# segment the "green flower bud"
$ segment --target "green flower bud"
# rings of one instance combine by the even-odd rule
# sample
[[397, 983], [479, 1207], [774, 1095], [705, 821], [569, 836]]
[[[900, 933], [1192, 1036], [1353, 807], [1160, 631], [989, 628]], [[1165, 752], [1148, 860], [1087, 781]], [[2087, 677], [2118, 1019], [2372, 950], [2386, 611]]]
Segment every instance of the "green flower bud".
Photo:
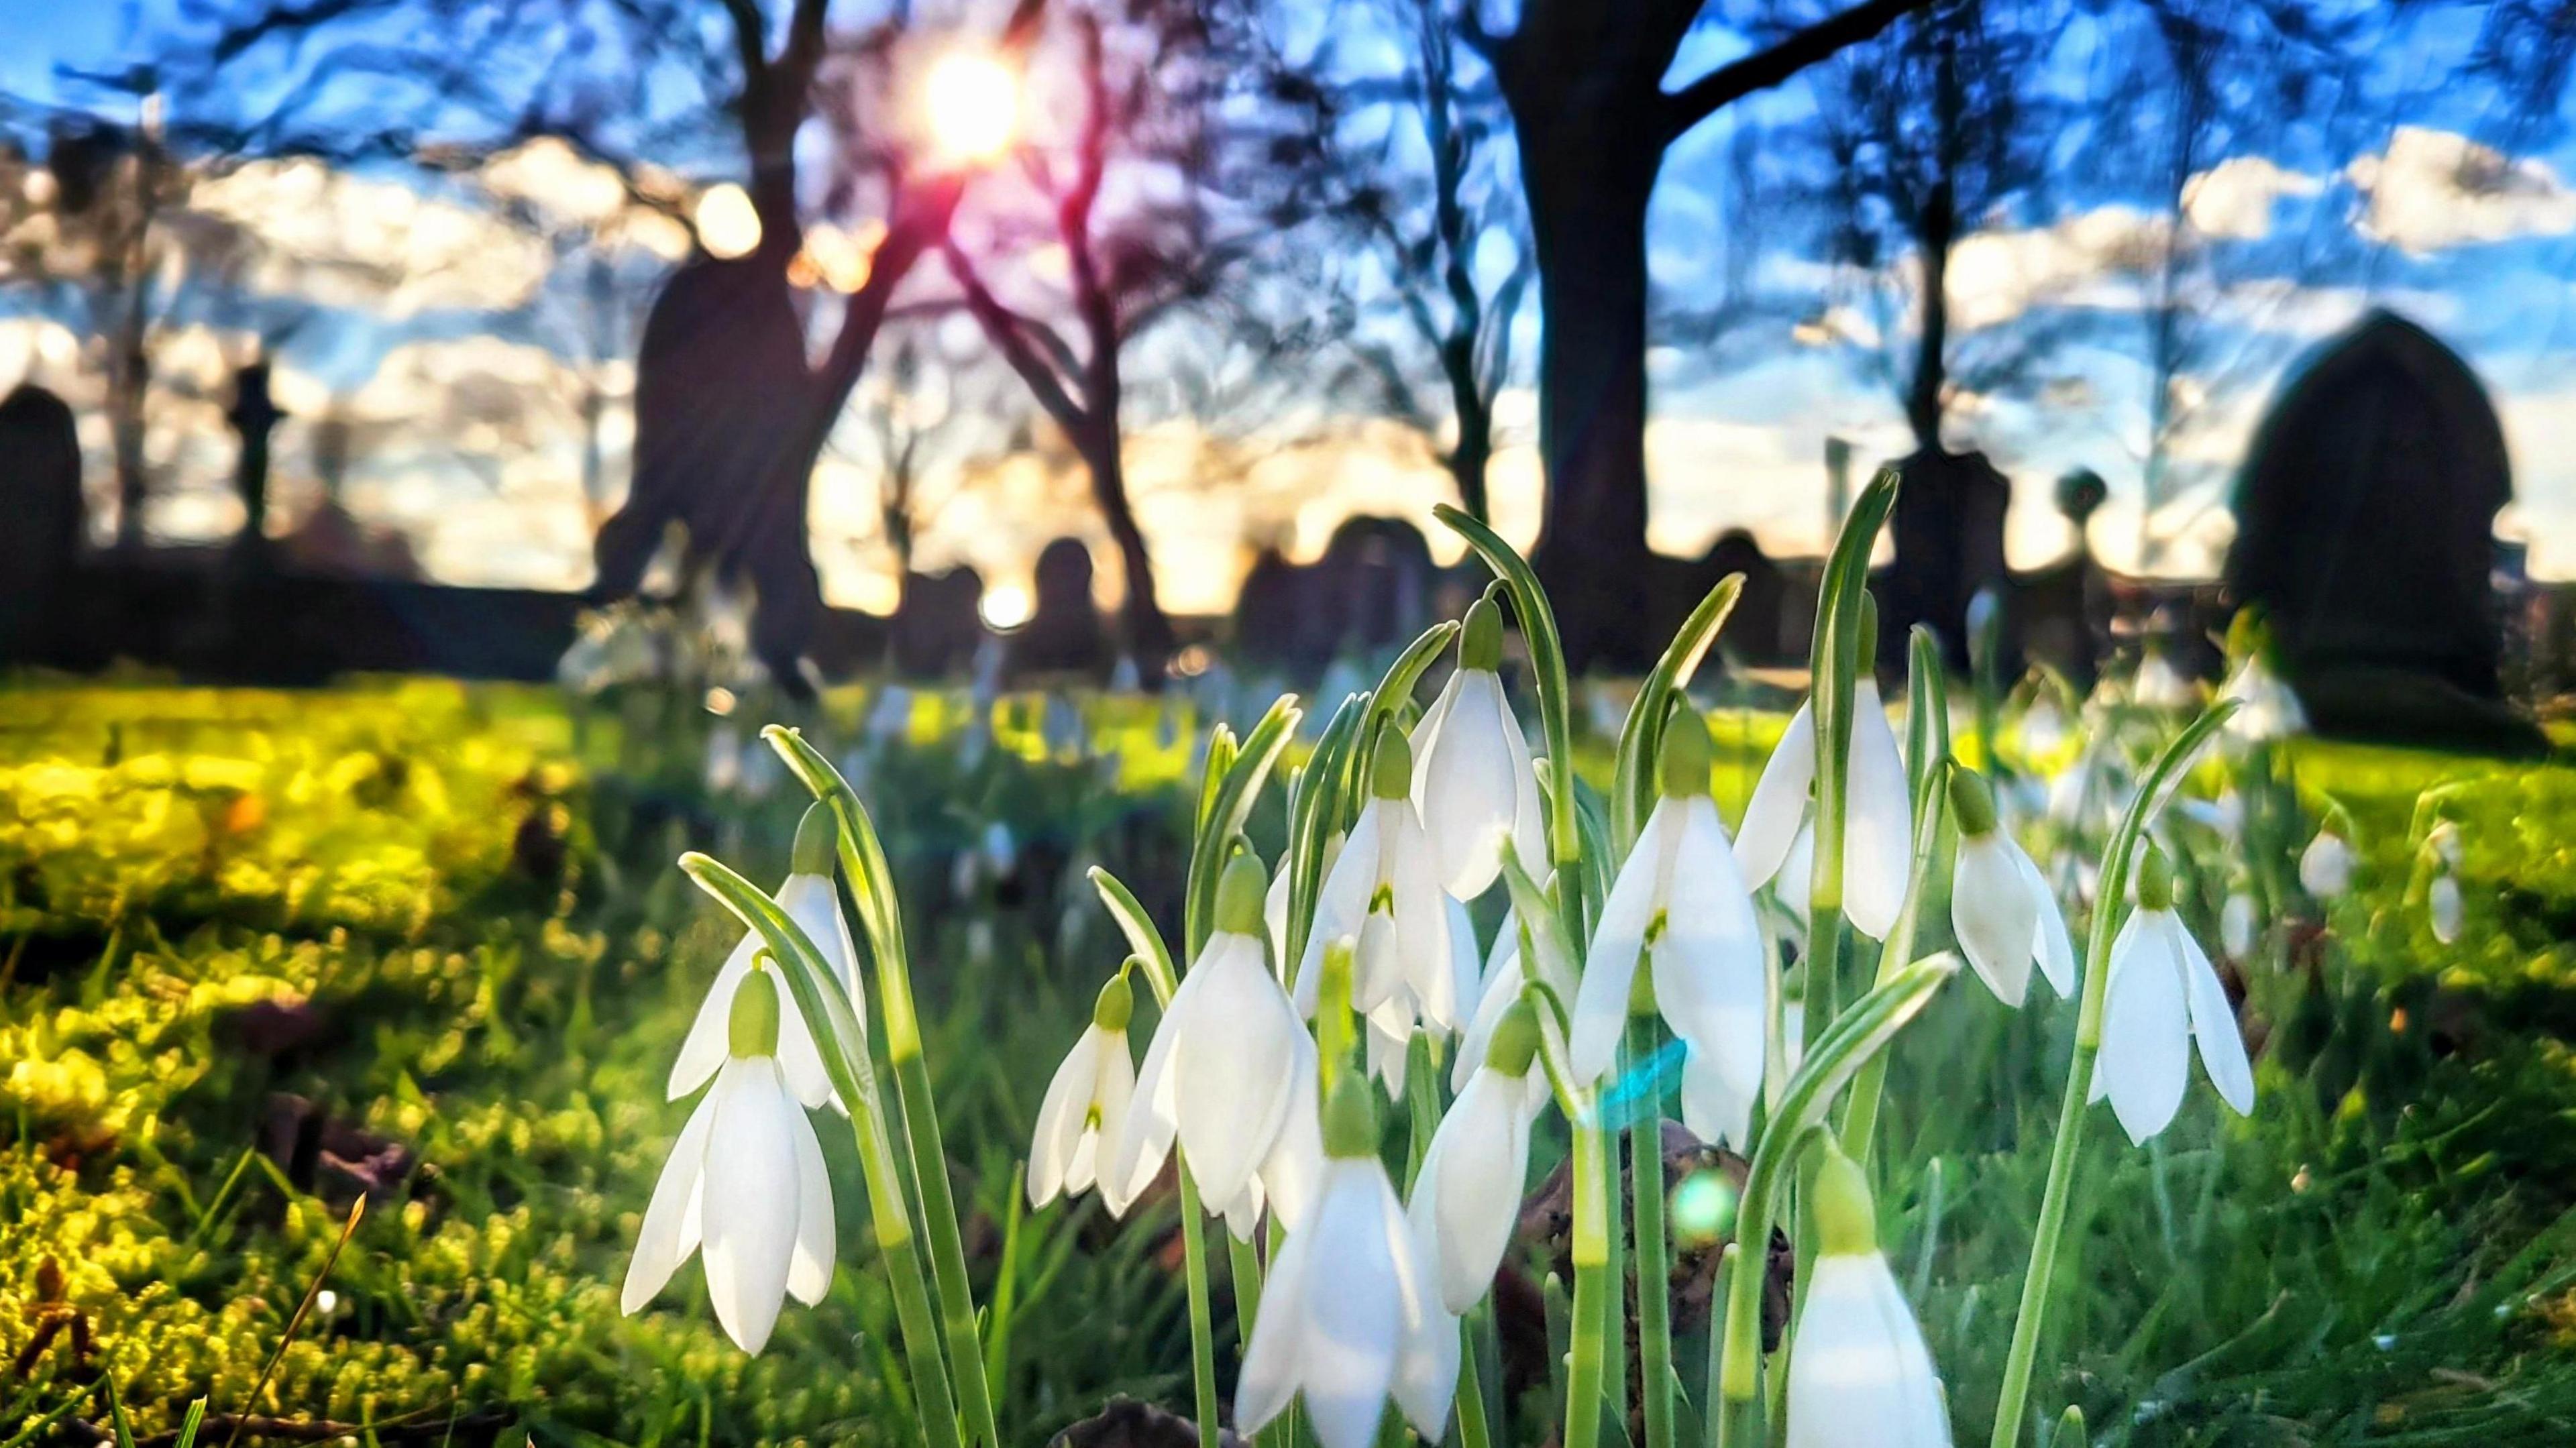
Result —
[[728, 1022], [729, 1051], [733, 1057], [746, 1059], [775, 1055], [781, 1016], [781, 1010], [774, 969], [756, 968], [738, 986], [730, 1006]]
[[1408, 738], [1391, 720], [1381, 733], [1372, 764], [1372, 794], [1376, 799], [1409, 799], [1413, 770], [1413, 758]]
[[1948, 771], [1950, 801], [1962, 838], [1984, 838], [1997, 828], [1997, 817], [1991, 790], [1978, 772], [1953, 762]]
[[1481, 597], [1467, 610], [1459, 637], [1458, 667], [1463, 670], [1497, 671], [1501, 659], [1502, 635], [1499, 610], [1489, 598]]
[[1814, 1181], [1813, 1215], [1818, 1234], [1817, 1249], [1820, 1255], [1866, 1255], [1878, 1251], [1874, 1204], [1863, 1168], [1829, 1139]]
[[1103, 987], [1096, 998], [1093, 1019], [1094, 1024], [1106, 1032], [1119, 1033], [1125, 1032], [1133, 1014], [1133, 991], [1128, 979], [1129, 971], [1122, 967]]
[[1517, 1078], [1526, 1075], [1539, 1048], [1539, 1025], [1535, 1012], [1525, 999], [1509, 1007], [1497, 1024], [1486, 1053], [1485, 1066], [1507, 1077]]
[[1261, 938], [1266, 934], [1265, 907], [1268, 878], [1261, 860], [1250, 850], [1239, 851], [1226, 865], [1219, 879], [1216, 904], [1215, 926], [1218, 931]]
[[836, 858], [837, 826], [830, 807], [819, 799], [805, 811], [795, 835], [791, 854], [790, 873], [828, 876], [832, 874]]
[[2142, 842], [2142, 853], [2138, 861], [2137, 896], [2140, 908], [2148, 910], [2170, 910], [2173, 904], [2173, 884], [2170, 867], [2160, 850], [2151, 842]]
[[1337, 1159], [1374, 1157], [1379, 1147], [1380, 1134], [1371, 1087], [1361, 1074], [1344, 1071], [1325, 1107], [1322, 1127], [1326, 1156]]
[[1660, 776], [1662, 794], [1667, 798], [1686, 799], [1706, 796], [1710, 792], [1712, 776], [1710, 739], [1704, 718], [1685, 701], [1678, 701], [1667, 717], [1661, 743]]

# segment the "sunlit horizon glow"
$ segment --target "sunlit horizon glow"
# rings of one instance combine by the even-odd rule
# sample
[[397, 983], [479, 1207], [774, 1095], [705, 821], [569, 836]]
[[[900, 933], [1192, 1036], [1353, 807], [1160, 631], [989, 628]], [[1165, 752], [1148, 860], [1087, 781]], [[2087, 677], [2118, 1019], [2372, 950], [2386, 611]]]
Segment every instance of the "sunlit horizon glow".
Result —
[[1021, 83], [1016, 71], [997, 57], [981, 50], [960, 48], [947, 51], [933, 63], [924, 82], [923, 104], [935, 149], [942, 160], [954, 165], [984, 165], [999, 159], [1012, 146], [1018, 131]]

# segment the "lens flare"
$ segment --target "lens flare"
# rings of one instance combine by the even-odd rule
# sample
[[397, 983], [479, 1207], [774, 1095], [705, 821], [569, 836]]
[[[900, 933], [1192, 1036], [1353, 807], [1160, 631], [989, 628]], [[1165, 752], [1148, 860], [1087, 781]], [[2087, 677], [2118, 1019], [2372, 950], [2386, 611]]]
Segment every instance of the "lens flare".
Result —
[[1017, 133], [1019, 102], [1019, 77], [1013, 69], [987, 53], [959, 49], [943, 55], [928, 72], [923, 100], [937, 154], [952, 164], [985, 164], [999, 158], [1009, 148]]

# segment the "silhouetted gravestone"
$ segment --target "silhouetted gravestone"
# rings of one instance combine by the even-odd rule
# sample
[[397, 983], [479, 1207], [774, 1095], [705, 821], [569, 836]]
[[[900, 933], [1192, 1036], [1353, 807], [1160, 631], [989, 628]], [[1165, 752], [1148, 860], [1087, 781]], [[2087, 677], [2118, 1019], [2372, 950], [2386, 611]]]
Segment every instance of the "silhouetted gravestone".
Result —
[[1277, 665], [1294, 661], [1296, 622], [1302, 599], [1302, 572], [1275, 547], [1263, 547], [1245, 576], [1239, 590], [1233, 617], [1233, 637], [1237, 655], [1248, 664]]
[[1879, 638], [1880, 662], [1901, 667], [1912, 625], [1929, 624], [1940, 637], [1945, 657], [1953, 669], [1964, 669], [1968, 663], [1966, 615], [1969, 602], [1981, 588], [2006, 581], [2004, 534], [2011, 485], [1982, 452], [1954, 453], [1927, 448], [1895, 464], [1902, 479], [1892, 513], [1894, 559], [1878, 594], [1883, 612]]
[[2286, 385], [2257, 434], [2236, 488], [2237, 533], [2224, 576], [2235, 601], [2264, 607], [2287, 674], [2319, 732], [2513, 749], [2538, 747], [2537, 732], [2502, 702], [2498, 678], [2499, 632], [2493, 596], [2494, 517], [2511, 498], [2510, 469], [2501, 427], [2480, 383], [2462, 360], [2422, 328], [2381, 311], [2322, 348]]
[[276, 405], [271, 392], [271, 364], [263, 358], [247, 364], [234, 373], [234, 401], [226, 416], [240, 440], [235, 482], [245, 507], [244, 523], [234, 543], [234, 556], [244, 568], [255, 571], [267, 564], [266, 528], [272, 431], [287, 415]]
[[892, 663], [899, 675], [935, 679], [965, 668], [983, 637], [980, 614], [983, 586], [977, 571], [962, 565], [939, 574], [908, 574], [903, 600], [893, 620], [890, 634]]
[[1309, 609], [1325, 623], [1330, 652], [1354, 648], [1364, 652], [1407, 642], [1428, 626], [1436, 569], [1421, 531], [1403, 518], [1361, 517], [1348, 518], [1336, 529], [1310, 582]]
[[76, 425], [70, 407], [49, 391], [27, 383], [0, 399], [0, 608], [0, 661], [50, 661], [69, 640], [64, 612], [83, 519], [81, 461]]
[[1046, 545], [1035, 564], [1033, 580], [1033, 609], [1029, 620], [1012, 640], [1010, 663], [1011, 673], [1102, 672], [1107, 662], [1102, 625], [1092, 593], [1094, 566], [1087, 546], [1073, 538], [1057, 538]]
[[[1719, 535], [1701, 562], [1692, 595], [1683, 606], [1694, 607], [1707, 590], [1729, 574], [1742, 574], [1744, 580], [1733, 610], [1720, 635], [1720, 645], [1749, 663], [1770, 664], [1782, 661], [1781, 614], [1785, 583], [1780, 566], [1768, 556], [1749, 531], [1737, 528]], [[1658, 631], [1668, 637], [1671, 628]]]

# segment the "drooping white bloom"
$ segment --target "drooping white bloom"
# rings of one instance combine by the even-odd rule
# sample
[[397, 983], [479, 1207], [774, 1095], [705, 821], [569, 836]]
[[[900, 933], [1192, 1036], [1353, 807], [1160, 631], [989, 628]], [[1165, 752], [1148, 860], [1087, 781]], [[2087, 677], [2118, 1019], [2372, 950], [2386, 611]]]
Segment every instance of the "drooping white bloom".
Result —
[[[1449, 935], [1451, 919], [1428, 838], [1411, 802], [1412, 754], [1403, 732], [1389, 725], [1381, 735], [1372, 764], [1372, 792], [1318, 892], [1315, 916], [1295, 978], [1295, 1005], [1310, 1018], [1316, 1009], [1323, 951], [1330, 943], [1348, 938], [1361, 942], [1353, 980], [1353, 1008], [1367, 1015], [1401, 992], [1412, 1015], [1439, 1032], [1455, 1032], [1463, 1022]], [[1384, 921], [1385, 947], [1372, 950], [1363, 930], [1374, 919]]]
[[[802, 929], [841, 982], [854, 1010], [864, 1013], [865, 996], [859, 980], [856, 951], [831, 878], [834, 862], [832, 827], [827, 809], [819, 804], [809, 809], [798, 831], [788, 875], [774, 897], [780, 908]], [[754, 960], [766, 946], [757, 932], [747, 930], [716, 976], [680, 1048], [668, 1080], [667, 1097], [673, 1101], [689, 1095], [715, 1076], [725, 1060], [727, 1026], [736, 992], [754, 973]], [[806, 1106], [819, 1107], [829, 1102], [846, 1110], [833, 1091], [814, 1040], [792, 999], [783, 997], [777, 1059], [789, 1087]]]
[[1255, 1434], [1302, 1394], [1309, 1424], [1321, 1448], [1369, 1448], [1390, 1396], [1424, 1440], [1437, 1443], [1444, 1433], [1460, 1366], [1457, 1320], [1443, 1309], [1421, 1264], [1403, 1209], [1376, 1153], [1376, 1128], [1364, 1083], [1346, 1076], [1337, 1088], [1322, 1127], [1328, 1155], [1315, 1201], [1271, 1265], [1253, 1333], [1245, 1350], [1234, 1408], [1238, 1432]]
[[2194, 1041], [2206, 1073], [2228, 1105], [2242, 1116], [2253, 1109], [2254, 1085], [2249, 1061], [2231, 1004], [2210, 960], [2173, 910], [2170, 877], [2160, 854], [2149, 848], [2140, 865], [2137, 906], [2113, 941], [2092, 1100], [2108, 1099], [2131, 1141], [2141, 1144], [2168, 1125], [2182, 1100]]
[[1460, 636], [1458, 665], [1419, 724], [1410, 795], [1449, 893], [1472, 900], [1491, 886], [1499, 873], [1501, 844], [1508, 837], [1525, 863], [1543, 858], [1544, 841], [1539, 792], [1532, 759], [1497, 672], [1502, 649], [1499, 610], [1482, 598], [1468, 612]]
[[1531, 1122], [1544, 1095], [1532, 1095], [1538, 1028], [1533, 1010], [1520, 1002], [1504, 1015], [1487, 1053], [1436, 1129], [1421, 1161], [1407, 1213], [1423, 1263], [1447, 1312], [1463, 1315], [1484, 1294], [1498, 1269], [1520, 1211], [1528, 1164]]
[[2199, 701], [2199, 688], [2174, 666], [2162, 649], [2149, 645], [2132, 680], [2131, 701], [2141, 707], [2163, 710], [2182, 710], [2194, 707]]
[[2446, 871], [2435, 876], [2428, 888], [2427, 901], [2429, 926], [2437, 941], [2445, 945], [2455, 944], [2461, 931], [2464, 905], [2462, 893], [2456, 876]]
[[1877, 1244], [1872, 1204], [1859, 1168], [1837, 1150], [1831, 1151], [1817, 1176], [1818, 1251], [1796, 1322], [1786, 1389], [1786, 1432], [1789, 1448], [1947, 1448], [1952, 1440], [1939, 1379], [1916, 1320]]
[[2019, 725], [2021, 748], [2025, 758], [2037, 759], [2055, 754], [2065, 741], [2067, 730], [2065, 714], [2052, 689], [2043, 687], [2024, 712]]
[[1676, 710], [1666, 730], [1660, 797], [1603, 905], [1572, 1012], [1569, 1047], [1572, 1069], [1587, 1082], [1608, 1073], [1628, 1017], [1641, 955], [1646, 961], [1655, 1008], [1675, 1033], [1746, 1098], [1759, 1090], [1763, 1064], [1766, 981], [1763, 937], [1753, 903], [1708, 791], [1708, 741], [1704, 725], [1688, 710]]
[[[1898, 915], [1910, 873], [1912, 847], [1910, 799], [1903, 762], [1876, 681], [1863, 676], [1854, 687], [1843, 859], [1843, 910], [1855, 928], [1874, 939], [1883, 939]], [[1765, 766], [1746, 809], [1737, 850], [1748, 884], [1758, 887], [1780, 871], [1810, 809], [1817, 768], [1817, 742], [1811, 702], [1801, 704]]]
[[2222, 908], [2220, 926], [2222, 945], [2230, 957], [2241, 960], [2251, 955], [2259, 935], [2254, 902], [2251, 896], [2239, 891], [2230, 893]]
[[2308, 725], [2304, 709], [2294, 690], [2267, 665], [2259, 651], [2250, 653], [2229, 677], [2221, 691], [2221, 696], [2240, 705], [2224, 727], [2238, 740], [2250, 743], [2274, 740], [2306, 732]]
[[710, 1298], [723, 1331], [747, 1353], [763, 1349], [787, 1294], [809, 1305], [819, 1302], [830, 1284], [836, 1250], [829, 1176], [812, 1126], [787, 1084], [775, 1049], [780, 1039], [783, 1001], [772, 972], [762, 969], [749, 978], [728, 1004], [728, 1055], [673, 1147], [645, 1213], [621, 1295], [621, 1311], [631, 1316], [653, 1298], [691, 1253], [702, 1253]]
[[1959, 834], [1951, 896], [1953, 931], [1978, 977], [2005, 1005], [2021, 1005], [2034, 959], [2058, 996], [2072, 996], [2075, 982], [2074, 948], [2055, 897], [2033, 861], [1997, 820], [1990, 795], [1978, 774], [1954, 767], [1949, 781]]
[[1685, 1044], [1685, 1060], [1679, 1092], [1683, 1124], [1694, 1136], [1711, 1145], [1728, 1146], [1741, 1150], [1749, 1146], [1751, 1114], [1759, 1087], [1759, 1074], [1754, 1075], [1751, 1089], [1742, 1084], [1747, 1073], [1733, 1069], [1726, 1055], [1703, 1051]]
[[1170, 1000], [1149, 1045], [1103, 1186], [1103, 1199], [1116, 1211], [1151, 1181], [1176, 1141], [1198, 1183], [1206, 1210], [1223, 1214], [1250, 1186], [1288, 1118], [1303, 1026], [1266, 962], [1261, 914], [1265, 882], [1260, 862], [1247, 853], [1230, 861], [1220, 882], [1214, 931]]
[[2312, 896], [2321, 901], [2338, 898], [2349, 889], [2356, 862], [2355, 852], [2342, 835], [2330, 825], [2320, 830], [2301, 854], [2298, 873], [2302, 886]]
[[[1031, 1147], [1026, 1185], [1031, 1208], [1044, 1208], [1061, 1193], [1077, 1195], [1093, 1187], [1102, 1166], [1116, 1160], [1117, 1131], [1123, 1126], [1134, 1092], [1135, 1070], [1129, 1051], [1127, 1028], [1132, 1012], [1132, 990], [1122, 969], [1100, 992], [1090, 1023], [1057, 1070], [1041, 1102]], [[1113, 1214], [1122, 1213], [1129, 1202], [1123, 1194], [1110, 1204]]]

